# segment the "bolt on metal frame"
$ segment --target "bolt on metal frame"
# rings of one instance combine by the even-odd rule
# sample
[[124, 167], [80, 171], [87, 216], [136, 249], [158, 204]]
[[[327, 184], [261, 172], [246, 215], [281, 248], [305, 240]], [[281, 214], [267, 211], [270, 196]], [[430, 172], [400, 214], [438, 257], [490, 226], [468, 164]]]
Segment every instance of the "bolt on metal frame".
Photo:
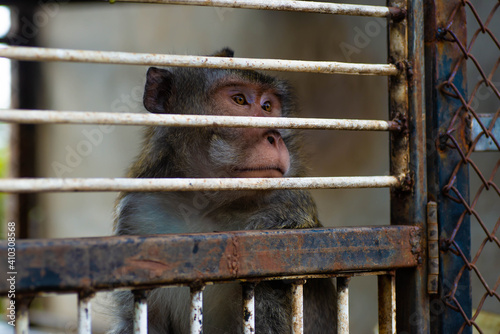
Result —
[[[201, 306], [203, 285], [239, 278], [244, 286], [243, 317], [249, 321], [243, 321], [244, 331], [253, 332], [257, 319], [253, 318], [253, 289], [245, 280], [255, 280], [291, 278], [293, 295], [293, 333], [303, 333], [302, 287], [306, 279], [338, 275], [339, 302], [338, 321], [339, 333], [348, 333], [348, 278], [359, 275], [377, 275], [379, 279], [379, 333], [390, 333], [403, 330], [415, 333], [427, 330], [410, 328], [409, 313], [427, 319], [428, 301], [425, 293], [426, 265], [424, 244], [426, 191], [423, 68], [423, 9], [421, 1], [388, 1], [387, 6], [365, 6], [297, 1], [196, 1], [138, 0], [132, 2], [208, 5], [241, 8], [252, 8], [380, 17], [389, 19], [389, 64], [370, 65], [323, 62], [182, 56], [16, 47], [0, 48], [0, 57], [37, 61], [82, 61], [96, 63], [210, 67], [389, 76], [390, 106], [389, 121], [279, 119], [267, 120], [246, 118], [244, 122], [248, 127], [268, 126], [274, 122], [285, 128], [316, 128], [391, 131], [391, 175], [365, 178], [300, 178], [277, 180], [259, 180], [265, 187], [288, 188], [391, 187], [391, 222], [394, 226], [367, 228], [278, 231], [252, 231], [197, 235], [148, 237], [118, 237], [46, 241], [40, 240], [18, 241], [18, 256], [24, 259], [19, 271], [23, 278], [18, 288], [19, 294], [29, 296], [44, 292], [79, 292], [79, 333], [90, 333], [89, 299], [93, 291], [129, 286], [135, 289], [135, 330], [144, 334], [147, 318], [146, 289], [167, 284], [186, 284], [191, 286], [191, 333], [201, 333], [202, 313]], [[122, 267], [128, 275], [117, 278], [113, 274], [119, 263], [111, 269], [105, 259], [111, 247], [122, 257], [137, 256], [145, 261], [148, 247], [186, 247], [186, 255], [195, 239], [204, 250], [222, 249], [221, 258], [237, 252], [236, 269], [231, 266], [224, 272], [203, 271], [202, 284], [192, 285], [201, 278], [181, 271], [163, 271], [160, 280], [152, 280], [148, 266], [138, 272]], [[163, 180], [159, 186], [151, 185], [151, 180], [110, 179], [0, 179], [0, 191], [9, 192], [52, 191], [107, 191], [128, 190], [139, 191], [238, 189], [260, 189], [253, 180], [210, 179]], [[153, 124], [183, 126], [242, 126], [236, 119], [176, 116], [172, 118], [147, 115], [118, 115], [40, 111], [7, 110], [0, 120], [12, 122], [43, 123], [74, 123], [91, 122], [99, 124]], [[273, 241], [280, 240], [286, 245], [308, 245], [297, 240], [322, 240], [325, 249], [297, 249], [292, 252], [275, 247]], [[60, 265], [70, 259], [76, 263], [89, 263], [90, 257], [101, 261], [92, 265], [99, 268], [90, 282], [82, 282], [80, 277], [90, 274], [89, 269]], [[17, 332], [28, 331], [27, 309], [30, 299], [20, 299]], [[47, 269], [60, 273], [58, 280], [30, 277], [29, 272]], [[214, 255], [200, 252], [194, 266], [202, 268]], [[260, 260], [250, 251], [260, 247], [262, 254], [273, 254], [274, 261]], [[180, 258], [171, 262], [179, 266], [194, 259]], [[0, 293], [5, 294], [8, 289], [6, 282], [0, 282]], [[347, 244], [353, 259], [343, 257]], [[7, 245], [0, 243], [0, 253], [6, 252]], [[133, 238], [134, 249], [128, 245]], [[171, 182], [181, 182], [180, 188]], [[200, 182], [195, 188], [190, 182]]]

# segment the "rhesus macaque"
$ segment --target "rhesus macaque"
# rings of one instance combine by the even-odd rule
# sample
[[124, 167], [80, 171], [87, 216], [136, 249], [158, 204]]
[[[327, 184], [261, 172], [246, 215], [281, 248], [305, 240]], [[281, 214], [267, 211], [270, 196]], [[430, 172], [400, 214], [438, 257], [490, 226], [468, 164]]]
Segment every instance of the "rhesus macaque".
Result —
[[[143, 150], [131, 167], [128, 176], [136, 178], [201, 178], [224, 177], [291, 177], [304, 175], [306, 171], [299, 154], [300, 138], [287, 130], [247, 128], [191, 128], [154, 126], [147, 129]], [[290, 229], [320, 227], [315, 204], [307, 190], [269, 190], [265, 191], [242, 191], [121, 193], [117, 201], [115, 227], [117, 235], [161, 234], [259, 229]], [[148, 70], [144, 96], [144, 105], [148, 111], [156, 113], [275, 117], [294, 115], [296, 109], [295, 100], [288, 82], [253, 71], [192, 68], [178, 68], [160, 69], [152, 67]], [[290, 283], [278, 281], [258, 283], [255, 290], [256, 334], [291, 334], [291, 308]], [[149, 312], [148, 317], [149, 333], [185, 334], [189, 332], [189, 288], [157, 288], [148, 295]], [[207, 286], [204, 292], [204, 334], [241, 333], [241, 286], [236, 283]], [[335, 289], [330, 279], [311, 279], [304, 285], [304, 321], [305, 333], [312, 334], [336, 333], [335, 314]], [[123, 291], [115, 294], [118, 318], [112, 334], [133, 333], [133, 297], [131, 292]], [[216, 55], [232, 57], [232, 50], [225, 49]]]

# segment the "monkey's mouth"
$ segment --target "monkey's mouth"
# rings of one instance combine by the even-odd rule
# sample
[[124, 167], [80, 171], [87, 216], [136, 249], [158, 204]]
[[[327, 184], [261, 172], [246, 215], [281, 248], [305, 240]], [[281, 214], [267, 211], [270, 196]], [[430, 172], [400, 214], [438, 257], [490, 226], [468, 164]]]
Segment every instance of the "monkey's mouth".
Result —
[[282, 177], [285, 173], [280, 167], [276, 166], [266, 166], [268, 167], [245, 168], [236, 168], [235, 171], [238, 175], [240, 177], [258, 178], [260, 177], [264, 178], [269, 177]]

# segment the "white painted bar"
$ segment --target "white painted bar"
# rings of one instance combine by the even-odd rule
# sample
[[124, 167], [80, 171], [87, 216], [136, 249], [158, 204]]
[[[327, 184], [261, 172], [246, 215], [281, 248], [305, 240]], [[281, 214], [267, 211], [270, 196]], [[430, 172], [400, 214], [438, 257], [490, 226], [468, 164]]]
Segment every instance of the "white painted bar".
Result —
[[29, 300], [21, 298], [17, 300], [16, 299], [17, 304], [17, 308], [15, 316], [16, 316], [14, 330], [15, 334], [28, 334], [29, 332], [29, 308], [30, 300]]
[[337, 280], [337, 334], [349, 334], [349, 291], [348, 286], [350, 279], [349, 277], [338, 277]]
[[191, 287], [191, 305], [190, 310], [191, 308], [190, 315], [190, 334], [202, 334], [203, 330], [203, 292], [204, 286], [200, 287]]
[[91, 329], [91, 305], [90, 301], [92, 296], [90, 295], [82, 293], [78, 295], [78, 334], [91, 334], [92, 330]]
[[146, 293], [143, 291], [134, 291], [134, 334], [148, 334], [148, 313]]
[[265, 178], [211, 178], [207, 179], [183, 178], [134, 178], [34, 178], [0, 179], [0, 192], [15, 193], [52, 192], [95, 191], [99, 192], [108, 191], [146, 192], [167, 191], [198, 191], [221, 190], [249, 190], [282, 189], [330, 189], [353, 188], [373, 188], [396, 187], [401, 186], [400, 178], [393, 176], [369, 176], [365, 177], [343, 177]]
[[255, 284], [251, 283], [242, 283], [242, 293], [243, 309], [242, 307], [243, 312], [242, 316], [243, 320], [243, 334], [255, 334]]
[[303, 315], [303, 285], [306, 281], [297, 282], [292, 284], [292, 289], [291, 287], [292, 293], [292, 334], [304, 334]]
[[380, 6], [341, 4], [321, 2], [274, 0], [240, 0], [236, 1], [232, 0], [113, 0], [113, 2], [153, 3], [166, 4], [189, 5], [237, 8], [269, 10], [302, 12], [359, 16], [384, 17], [390, 15], [390, 11], [388, 7]]
[[77, 62], [159, 66], [170, 66], [236, 69], [284, 71], [335, 74], [374, 75], [397, 75], [399, 71], [394, 64], [358, 64], [328, 61], [311, 61], [268, 59], [239, 58], [157, 54], [136, 53], [101, 51], [79, 50], [59, 49], [47, 48], [7, 46], [8, 47], [0, 47], [0, 57], [28, 61], [54, 61]]
[[165, 114], [96, 112], [28, 110], [10, 109], [0, 110], [0, 121], [16, 123], [45, 124], [101, 124], [124, 125], [146, 125], [192, 127], [204, 127], [208, 126], [223, 127], [262, 128], [297, 129], [355, 130], [374, 131], [386, 131], [399, 129], [399, 125], [395, 121], [373, 120], [335, 119], [303, 118], [265, 117], [198, 115]]

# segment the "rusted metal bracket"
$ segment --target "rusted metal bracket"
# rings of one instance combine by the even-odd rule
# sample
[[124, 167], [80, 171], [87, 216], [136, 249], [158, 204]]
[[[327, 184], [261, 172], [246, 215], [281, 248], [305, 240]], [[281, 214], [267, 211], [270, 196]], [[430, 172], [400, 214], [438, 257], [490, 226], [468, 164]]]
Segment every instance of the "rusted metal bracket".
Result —
[[438, 294], [439, 263], [439, 238], [438, 231], [437, 208], [437, 202], [430, 201], [427, 205], [427, 225], [428, 243], [428, 275], [427, 290], [429, 294]]
[[[370, 270], [374, 271], [417, 266], [420, 254], [414, 254], [412, 244], [417, 243], [421, 230], [418, 226], [378, 226], [370, 227], [292, 230], [246, 231], [200, 234], [141, 236], [122, 236], [78, 239], [18, 240], [16, 254], [24, 260], [19, 262], [16, 289], [16, 294], [35, 294], [39, 292], [72, 292], [91, 289], [95, 291], [112, 289], [120, 287], [151, 288], [162, 285], [183, 284], [190, 285], [209, 282], [243, 279], [258, 279], [276, 276], [284, 276], [325, 274], [343, 271]], [[0, 295], [6, 295], [9, 290], [8, 281], [0, 282]], [[6, 257], [8, 246], [3, 240], [0, 244], [0, 256]], [[6, 264], [0, 263], [0, 269], [7, 273]]]

